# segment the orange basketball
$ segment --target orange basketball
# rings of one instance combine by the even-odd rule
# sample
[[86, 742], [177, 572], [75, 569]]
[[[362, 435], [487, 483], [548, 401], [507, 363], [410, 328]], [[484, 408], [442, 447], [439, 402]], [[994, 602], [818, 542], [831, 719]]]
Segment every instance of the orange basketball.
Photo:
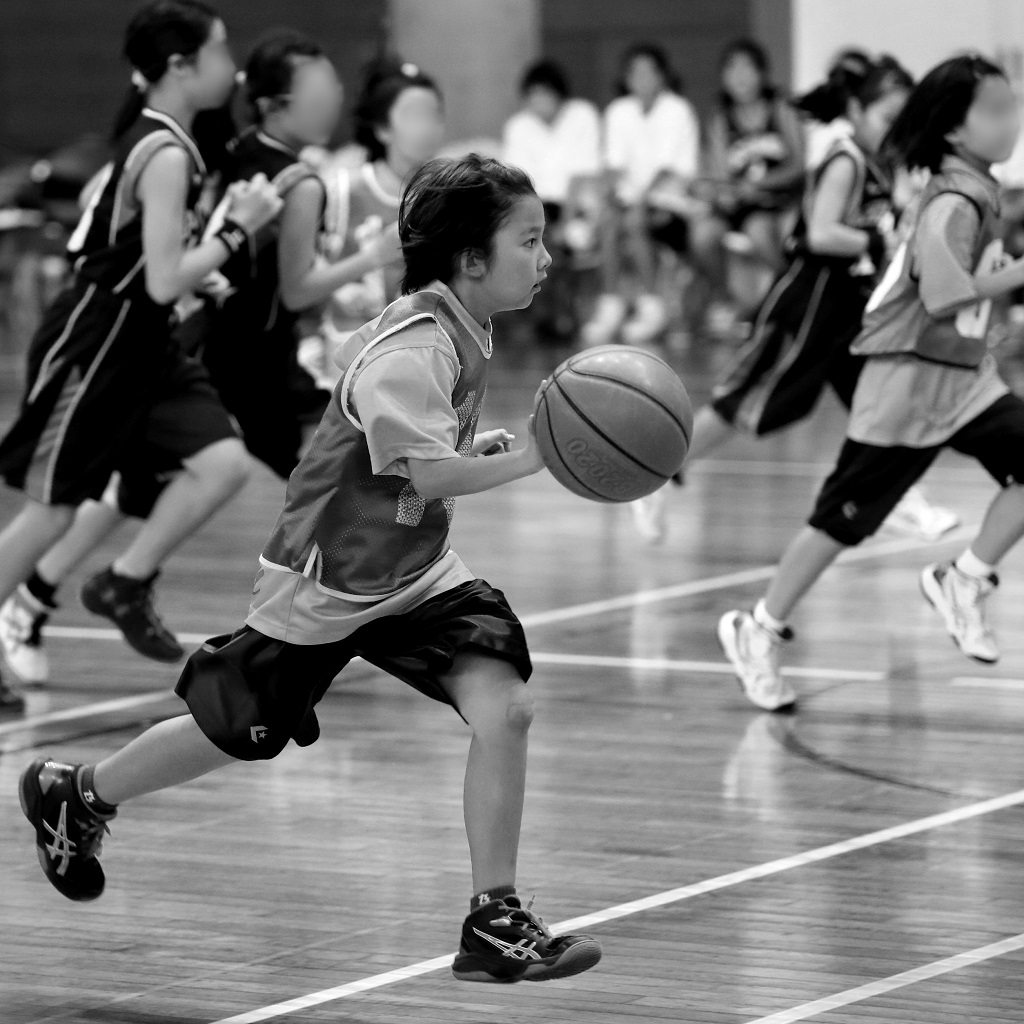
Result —
[[537, 441], [544, 463], [556, 479], [575, 494], [600, 502], [627, 502], [651, 493], [665, 484], [682, 466], [692, 437], [693, 413], [689, 397], [679, 377], [663, 360], [647, 350], [611, 344], [578, 353], [561, 364], [538, 394], [535, 407]]

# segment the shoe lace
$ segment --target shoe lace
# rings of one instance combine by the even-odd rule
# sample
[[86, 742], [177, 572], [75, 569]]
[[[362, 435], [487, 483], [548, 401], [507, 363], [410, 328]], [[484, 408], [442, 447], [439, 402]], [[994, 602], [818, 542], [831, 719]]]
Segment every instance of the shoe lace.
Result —
[[80, 831], [80, 837], [77, 844], [77, 851], [82, 860], [100, 856], [102, 852], [103, 837], [110, 834], [110, 828], [105, 820], [90, 817], [83, 819], [75, 817]]
[[157, 613], [153, 597], [156, 575], [146, 580], [139, 581], [137, 585], [133, 587], [127, 598], [127, 603], [145, 619], [147, 635], [165, 637], [170, 633]]
[[957, 610], [964, 624], [977, 631], [982, 637], [991, 638], [994, 634], [987, 620], [987, 601], [995, 587], [991, 580], [968, 576], [958, 572], [958, 580], [967, 600], [957, 600]]
[[533, 894], [525, 907], [516, 907], [505, 904], [507, 914], [491, 922], [494, 926], [515, 927], [529, 936], [536, 936], [542, 939], [551, 939], [551, 934], [541, 917], [531, 910], [536, 897]]

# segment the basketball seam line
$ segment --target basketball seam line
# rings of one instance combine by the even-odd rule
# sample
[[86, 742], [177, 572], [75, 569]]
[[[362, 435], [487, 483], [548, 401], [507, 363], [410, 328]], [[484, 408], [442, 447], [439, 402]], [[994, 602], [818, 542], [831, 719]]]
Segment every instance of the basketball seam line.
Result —
[[[632, 391], [643, 396], [666, 413], [680, 429], [688, 446], [691, 441], [691, 437], [684, 424], [671, 409], [656, 397], [641, 388], [615, 377], [580, 369], [576, 367], [569, 367], [573, 372], [582, 376], [588, 376], [605, 381]], [[561, 374], [554, 376], [554, 382], [557, 383]]]
[[553, 431], [550, 412], [547, 408], [547, 387], [541, 397], [544, 405], [547, 431], [551, 441], [551, 447], [566, 471], [579, 485], [599, 499], [604, 501], [608, 500], [605, 496], [581, 480], [566, 461], [558, 447], [557, 441]]
[[561, 386], [556, 377], [554, 384], [566, 402], [585, 424], [602, 438], [613, 448], [640, 468], [653, 475], [666, 481], [671, 478], [672, 474], [666, 474], [649, 466], [635, 457], [610, 438], [584, 413]]

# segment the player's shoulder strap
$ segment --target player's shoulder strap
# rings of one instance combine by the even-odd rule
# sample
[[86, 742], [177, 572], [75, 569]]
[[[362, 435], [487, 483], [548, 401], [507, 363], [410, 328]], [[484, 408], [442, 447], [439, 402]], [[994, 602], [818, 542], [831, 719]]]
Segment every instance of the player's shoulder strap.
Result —
[[316, 169], [305, 161], [299, 160], [282, 169], [271, 181], [280, 197], [284, 198], [297, 184], [310, 178], [320, 180]]
[[837, 139], [829, 146], [814, 175], [814, 186], [818, 186], [827, 167], [836, 160], [845, 157], [853, 162], [855, 173], [854, 186], [851, 190], [844, 213], [844, 219], [848, 219], [856, 215], [862, 201], [868, 173], [867, 157], [851, 138], [844, 136]]

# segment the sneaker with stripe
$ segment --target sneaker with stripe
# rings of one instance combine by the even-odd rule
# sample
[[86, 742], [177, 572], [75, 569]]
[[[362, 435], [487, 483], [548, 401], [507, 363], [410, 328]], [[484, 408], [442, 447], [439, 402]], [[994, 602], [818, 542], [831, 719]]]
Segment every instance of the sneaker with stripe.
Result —
[[463, 925], [461, 945], [452, 967], [454, 977], [462, 981], [506, 984], [521, 981], [544, 981], [570, 977], [594, 967], [601, 960], [602, 950], [598, 941], [587, 935], [553, 936], [540, 917], [532, 912], [532, 901], [524, 908], [516, 895], [483, 904], [467, 916]]

